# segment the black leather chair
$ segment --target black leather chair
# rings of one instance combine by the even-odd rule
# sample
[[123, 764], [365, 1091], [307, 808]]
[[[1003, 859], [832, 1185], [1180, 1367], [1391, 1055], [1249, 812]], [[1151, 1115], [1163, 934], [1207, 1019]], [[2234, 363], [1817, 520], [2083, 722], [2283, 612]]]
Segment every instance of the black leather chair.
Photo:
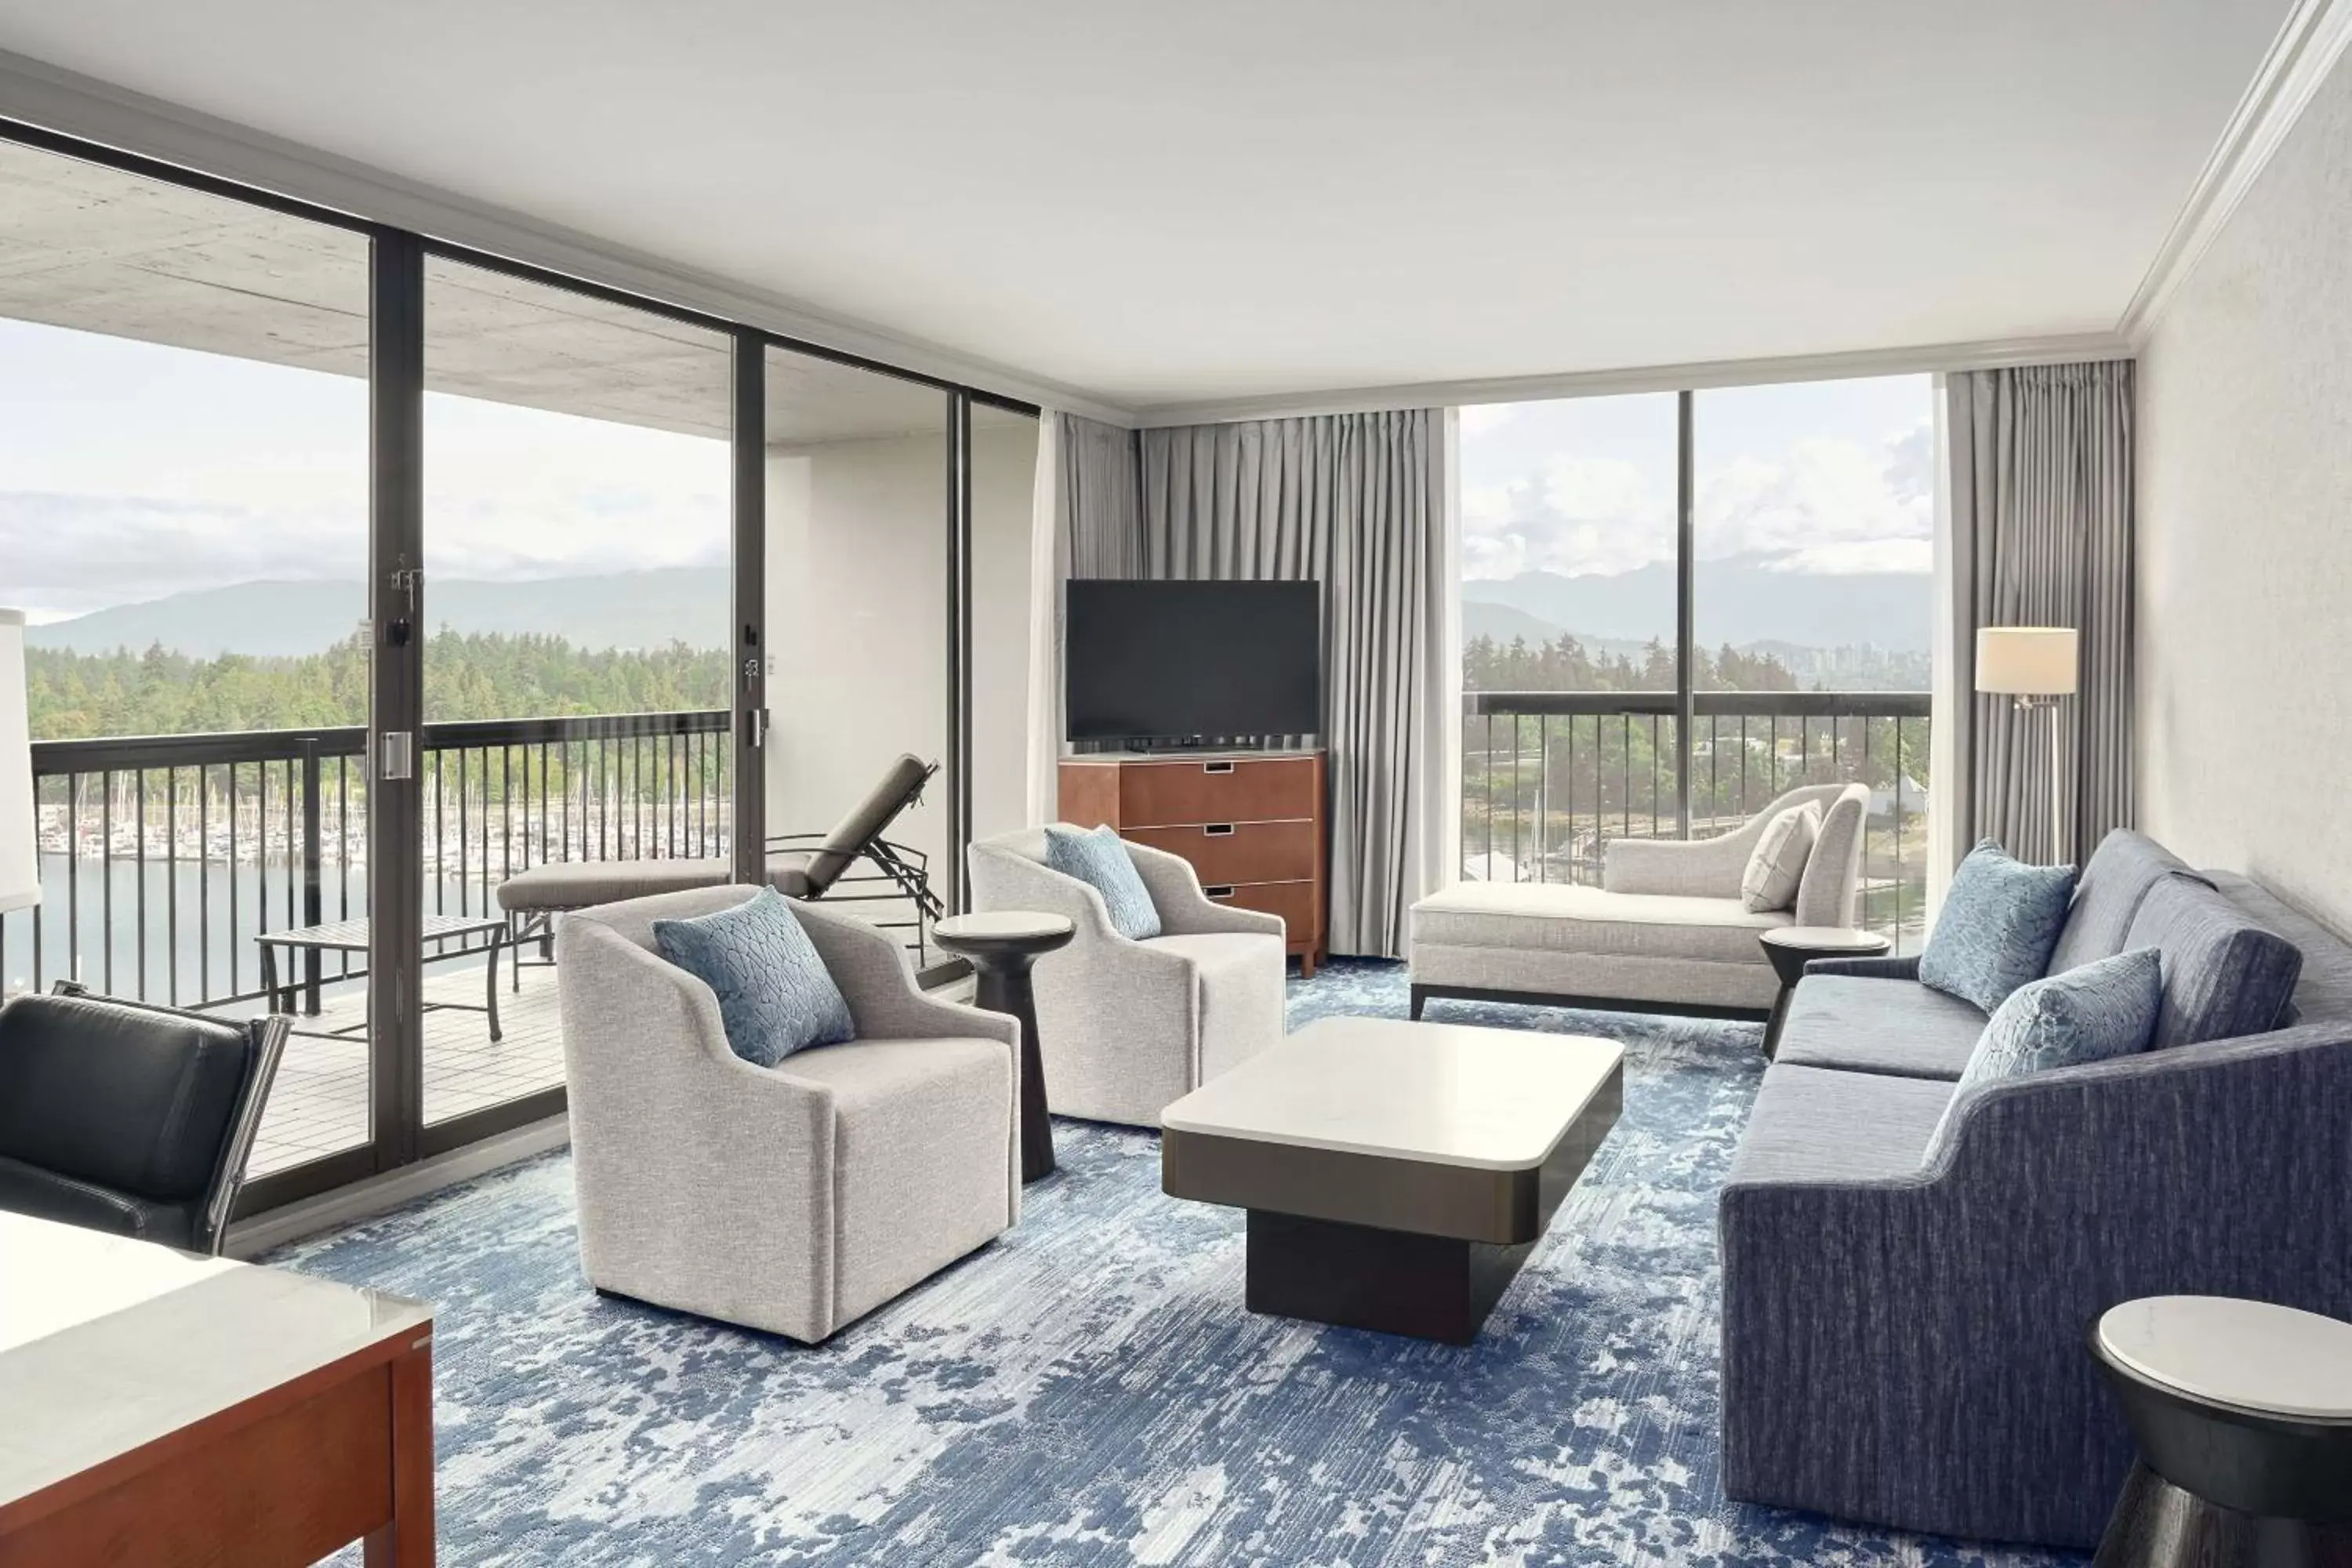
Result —
[[89, 995], [63, 986], [58, 994], [19, 996], [0, 1008], [0, 1208], [208, 1254], [219, 1253], [286, 1035], [289, 1020], [276, 1016], [238, 1023], [159, 1006]]

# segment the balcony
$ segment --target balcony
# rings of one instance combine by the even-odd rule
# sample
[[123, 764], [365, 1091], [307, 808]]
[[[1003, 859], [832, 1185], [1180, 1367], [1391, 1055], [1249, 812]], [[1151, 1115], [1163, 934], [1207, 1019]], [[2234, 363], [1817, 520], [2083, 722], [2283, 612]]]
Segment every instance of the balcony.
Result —
[[1685, 795], [1675, 692], [1470, 692], [1464, 699], [1461, 873], [1465, 879], [1555, 881], [1598, 885], [1607, 844], [1617, 837], [1704, 837], [1733, 830], [1783, 790], [1807, 784], [1863, 782], [1872, 792], [1864, 854], [1861, 921], [1894, 940], [1897, 952], [1915, 951], [1925, 931], [1927, 798], [1920, 782], [1928, 764], [1929, 697], [1925, 692], [1702, 691], [1694, 693]]
[[[0, 916], [0, 974], [35, 989], [71, 977], [106, 994], [241, 1016], [266, 1005], [257, 935], [368, 912], [367, 786], [362, 727], [41, 742], [33, 750], [45, 900], [40, 908]], [[424, 906], [427, 913], [498, 915], [497, 887], [509, 875], [544, 861], [721, 856], [730, 850], [729, 714], [716, 710], [429, 724], [422, 736]], [[303, 1006], [258, 1137], [250, 1173], [257, 1178], [366, 1144], [371, 1136], [372, 1064], [363, 955], [312, 954], [297, 973]], [[424, 1015], [423, 1121], [440, 1122], [559, 1087], [564, 1079], [550, 973], [534, 968], [501, 976], [502, 1039], [493, 1045], [480, 1013], [435, 1009]], [[429, 948], [420, 990], [427, 1006], [482, 1001], [484, 947], [451, 942]]]

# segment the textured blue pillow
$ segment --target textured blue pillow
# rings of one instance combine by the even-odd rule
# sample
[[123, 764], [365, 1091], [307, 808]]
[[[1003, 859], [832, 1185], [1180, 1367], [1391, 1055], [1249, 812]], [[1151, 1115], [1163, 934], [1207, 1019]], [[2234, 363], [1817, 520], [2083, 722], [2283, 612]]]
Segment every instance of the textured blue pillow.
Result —
[[2074, 867], [2038, 867], [2017, 861], [1990, 838], [1981, 841], [1958, 867], [1919, 960], [1919, 983], [1969, 1001], [1990, 1015], [2021, 986], [2045, 974], [2067, 914], [2076, 872]]
[[1046, 863], [1050, 868], [1090, 884], [1102, 895], [1113, 929], [1133, 941], [1160, 936], [1162, 927], [1157, 909], [1120, 837], [1107, 825], [1087, 832], [1058, 826], [1048, 826], [1046, 833]]
[[814, 1046], [839, 1043], [855, 1037], [855, 1025], [848, 1005], [798, 919], [790, 900], [764, 887], [756, 897], [740, 905], [697, 918], [655, 921], [651, 929], [662, 957], [706, 983], [716, 995], [729, 1047], [737, 1056], [758, 1066], [770, 1068], [794, 1052]]
[[[2084, 1064], [2147, 1051], [2153, 1043], [2163, 996], [2162, 965], [2157, 950], [2143, 947], [2021, 985], [1995, 1012], [1975, 1047], [1959, 1081], [1952, 1105], [1974, 1085], [2055, 1068]], [[1949, 1134], [1954, 1114], [1949, 1106], [1930, 1143], [1930, 1157]]]

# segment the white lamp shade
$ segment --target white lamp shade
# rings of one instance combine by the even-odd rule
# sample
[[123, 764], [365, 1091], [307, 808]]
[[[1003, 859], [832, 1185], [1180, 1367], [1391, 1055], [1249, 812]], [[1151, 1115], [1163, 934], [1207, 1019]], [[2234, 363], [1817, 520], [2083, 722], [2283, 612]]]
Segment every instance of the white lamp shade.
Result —
[[1983, 627], [1977, 632], [1975, 687], [1979, 692], [2021, 695], [2053, 696], [2074, 693], [2077, 686], [2077, 634], [2074, 629], [2044, 627]]
[[21, 612], [0, 609], [0, 912], [37, 905], [40, 898], [38, 858], [35, 822], [24, 648], [25, 618]]

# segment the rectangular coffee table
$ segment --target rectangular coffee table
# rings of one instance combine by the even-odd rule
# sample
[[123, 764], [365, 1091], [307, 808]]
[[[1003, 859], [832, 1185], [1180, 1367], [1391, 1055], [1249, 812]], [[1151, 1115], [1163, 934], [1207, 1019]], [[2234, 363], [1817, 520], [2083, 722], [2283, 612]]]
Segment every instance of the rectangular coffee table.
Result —
[[1603, 1039], [1376, 1018], [1319, 1019], [1173, 1103], [1163, 1112], [1162, 1189], [1171, 1195], [1247, 1210], [1247, 1310], [1465, 1344], [1473, 1339], [1618, 1116], [1622, 1103], [1622, 1047]]

